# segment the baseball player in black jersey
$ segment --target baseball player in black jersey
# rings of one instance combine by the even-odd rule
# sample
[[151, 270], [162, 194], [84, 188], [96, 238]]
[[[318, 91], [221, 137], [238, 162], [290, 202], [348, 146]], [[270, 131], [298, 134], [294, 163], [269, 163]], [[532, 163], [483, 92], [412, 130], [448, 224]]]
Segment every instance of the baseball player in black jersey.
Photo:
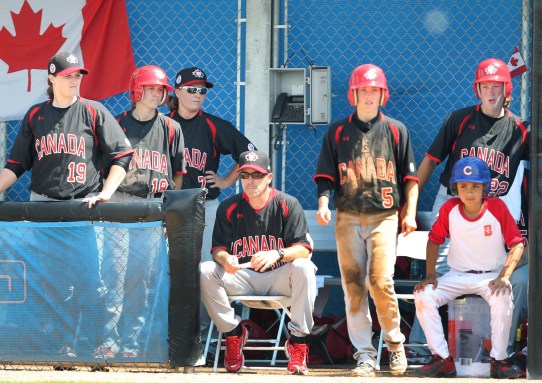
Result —
[[[97, 203], [109, 200], [125, 176], [133, 153], [131, 146], [116, 120], [100, 103], [78, 97], [82, 76], [89, 71], [81, 66], [79, 58], [72, 53], [60, 52], [50, 59], [48, 66], [49, 100], [31, 107], [24, 118], [5, 167], [0, 174], [0, 192], [10, 186], [26, 171], [32, 169], [30, 201], [51, 201], [80, 199], [90, 207]], [[65, 302], [66, 316], [61, 319], [74, 329], [80, 325], [76, 340], [72, 334], [59, 334], [55, 339], [63, 357], [75, 357], [77, 350], [90, 353], [94, 346], [83, 341], [95, 337], [99, 323], [96, 318], [100, 308], [96, 306], [98, 283], [98, 259], [83, 257], [66, 265], [74, 279], [62, 282], [71, 286], [71, 292], [65, 293], [71, 298]], [[109, 174], [104, 184], [102, 172], [105, 157], [111, 163]]]
[[[0, 174], [0, 193], [10, 186], [26, 171], [32, 169], [30, 200], [68, 200], [81, 198], [90, 207], [96, 203], [109, 200], [126, 174], [133, 152], [130, 144], [120, 127], [111, 114], [98, 102], [78, 97], [82, 76], [89, 72], [79, 64], [80, 60], [73, 54], [59, 51], [48, 63], [49, 100], [31, 107], [24, 118], [5, 167]], [[102, 186], [102, 172], [104, 156], [111, 164], [109, 175]]]
[[[519, 222], [521, 214], [521, 188], [512, 186], [523, 183], [523, 161], [530, 161], [530, 124], [511, 113], [508, 109], [511, 99], [512, 83], [507, 64], [495, 57], [481, 61], [476, 69], [473, 89], [476, 97], [481, 100], [480, 104], [456, 110], [449, 114], [421, 163], [418, 172], [420, 191], [424, 187], [436, 167], [446, 159], [445, 167], [440, 177], [440, 186], [432, 210], [432, 222], [436, 220], [441, 206], [452, 197], [450, 189], [450, 178], [453, 167], [459, 159], [469, 156], [481, 158], [489, 167], [492, 177], [489, 196], [503, 199], [515, 220]], [[528, 265], [516, 268], [510, 279], [512, 285], [515, 304], [508, 347], [511, 352], [514, 344], [516, 329], [523, 314], [527, 313], [527, 293]], [[446, 260], [448, 241], [440, 248], [436, 271], [440, 276], [449, 270]], [[410, 339], [411, 342], [426, 343], [416, 320]]]
[[367, 293], [371, 294], [390, 355], [389, 363], [392, 374], [401, 374], [405, 372], [407, 365], [403, 343], [405, 338], [400, 329], [400, 317], [393, 279], [398, 225], [398, 210], [403, 202], [400, 225], [402, 234], [406, 235], [416, 229], [415, 217], [418, 192], [415, 160], [407, 128], [400, 122], [384, 115], [379, 110], [379, 106], [384, 106], [389, 97], [386, 78], [381, 68], [371, 64], [365, 64], [356, 68], [351, 76], [348, 95], [351, 105], [356, 107], [355, 112], [345, 119], [332, 123], [324, 138], [314, 179], [318, 187], [318, 202], [317, 221], [322, 225], [327, 225], [331, 219], [331, 213], [328, 205], [331, 191], [335, 193], [334, 202], [337, 209], [335, 227], [338, 257], [345, 299], [349, 336], [356, 350], [354, 357], [357, 361], [357, 367], [351, 372], [356, 376], [374, 376], [377, 369], [376, 360], [377, 353], [371, 342], [372, 326]]
[[316, 293], [315, 265], [311, 262], [312, 244], [303, 210], [296, 199], [271, 187], [272, 176], [269, 159], [266, 153], [258, 151], [248, 151], [240, 155], [238, 164], [243, 192], [225, 200], [219, 205], [213, 235], [213, 261], [201, 263], [201, 299], [218, 329], [226, 335], [225, 367], [230, 372], [238, 372], [244, 364], [242, 349], [247, 339], [247, 330], [240, 322], [241, 318], [236, 316], [227, 296], [238, 295], [286, 295], [292, 298], [291, 321], [288, 325], [291, 335], [285, 345], [289, 361], [287, 369], [290, 374], [307, 374], [308, 346], [305, 341], [313, 326], [313, 312]]
[[[211, 260], [212, 233], [219, 203], [218, 196], [222, 190], [234, 184], [238, 180], [237, 165], [223, 178], [219, 177], [217, 173], [220, 163], [221, 155], [231, 155], [236, 163], [240, 154], [245, 151], [255, 149], [253, 144], [229, 122], [205, 112], [201, 108], [206, 99], [207, 92], [215, 86], [209, 81], [205, 72], [197, 67], [189, 67], [180, 70], [176, 75], [174, 92], [168, 101], [169, 116], [180, 124], [183, 132], [185, 145], [185, 159], [187, 172], [183, 177], [183, 189], [204, 188], [208, 191], [205, 204], [205, 223], [202, 242], [201, 261], [207, 261]], [[211, 320], [202, 306], [200, 312], [202, 339], [204, 339]]]
[[144, 198], [160, 196], [163, 191], [170, 189], [181, 189], [183, 182], [183, 176], [186, 172], [185, 168], [184, 153], [185, 149], [183, 135], [180, 124], [170, 118], [159, 113], [158, 108], [166, 103], [169, 91], [174, 89], [168, 84], [166, 72], [153, 64], [136, 69], [131, 77], [129, 90], [131, 99], [134, 103], [132, 109], [117, 116], [116, 118], [134, 149], [134, 154], [127, 175], [117, 190], [126, 194]]
[[238, 180], [237, 164], [224, 179], [217, 175], [221, 155], [230, 155], [237, 163], [240, 153], [255, 149], [252, 143], [229, 122], [205, 112], [201, 108], [205, 101], [207, 92], [215, 85], [208, 81], [206, 73], [202, 69], [195, 67], [190, 67], [181, 70], [176, 74], [174, 95], [168, 100], [168, 108], [172, 112], [168, 115], [180, 124], [184, 135], [185, 149], [185, 159], [187, 172], [183, 178], [183, 189], [202, 188], [208, 188], [206, 204], [205, 228], [202, 249], [202, 260], [211, 260], [210, 252], [212, 236], [212, 232], [220, 191], [234, 184]]
[[[131, 76], [129, 86], [129, 94], [133, 104], [131, 110], [118, 115], [117, 119], [135, 151], [126, 176], [111, 200], [115, 202], [157, 198], [161, 200], [162, 192], [169, 189], [181, 189], [183, 176], [185, 172], [184, 155], [184, 141], [180, 125], [168, 117], [159, 113], [158, 108], [166, 103], [168, 92], [173, 89], [168, 83], [167, 75], [163, 69], [153, 65], [149, 65], [136, 69]], [[133, 358], [141, 356], [142, 349], [139, 338], [149, 311], [147, 307], [151, 270], [154, 265], [163, 233], [160, 227], [147, 230], [144, 236], [139, 235], [132, 230], [106, 227], [104, 231], [104, 254], [101, 273], [107, 293], [106, 298], [107, 314], [103, 342], [94, 352], [95, 357], [102, 358]], [[117, 244], [127, 240], [128, 246], [122, 247]], [[125, 292], [130, 294], [130, 299], [124, 300]]]

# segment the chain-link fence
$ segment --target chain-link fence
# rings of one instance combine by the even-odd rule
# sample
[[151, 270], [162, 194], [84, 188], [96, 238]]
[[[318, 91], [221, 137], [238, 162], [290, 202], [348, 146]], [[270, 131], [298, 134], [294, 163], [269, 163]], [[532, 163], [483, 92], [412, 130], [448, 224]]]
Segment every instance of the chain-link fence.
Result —
[[[352, 70], [363, 63], [373, 63], [383, 68], [387, 76], [391, 97], [382, 112], [405, 123], [410, 131], [416, 159], [420, 163], [448, 112], [477, 102], [472, 89], [476, 65], [485, 58], [496, 57], [507, 63], [517, 44], [529, 68], [531, 60], [530, 37], [532, 10], [526, 1], [495, 1], [491, 2], [449, 1], [310, 1], [288, 0], [288, 44], [287, 55], [288, 67], [308, 67], [309, 63], [330, 66], [332, 79], [332, 120], [343, 118], [353, 111], [346, 98], [348, 83]], [[305, 208], [317, 208], [315, 187], [311, 184], [323, 135], [329, 126], [310, 127], [291, 124], [287, 130], [287, 139], [285, 169], [286, 191], [296, 196]], [[511, 110], [526, 119], [530, 119], [530, 71], [523, 75], [526, 80], [521, 84], [518, 77], [513, 79], [514, 90]], [[419, 209], [431, 210], [442, 165], [437, 170], [420, 196]]]
[[[531, 1], [503, 0], [484, 3], [467, 1], [346, 1], [282, 0], [281, 14], [276, 16], [288, 26], [281, 40], [284, 49], [279, 62], [290, 67], [307, 68], [309, 64], [330, 66], [332, 82], [332, 119], [339, 119], [352, 112], [345, 95], [351, 70], [362, 63], [371, 62], [383, 67], [387, 75], [391, 94], [385, 113], [404, 122], [410, 130], [417, 161], [421, 161], [445, 117], [450, 111], [476, 102], [472, 89], [475, 66], [484, 58], [497, 57], [507, 62], [517, 44], [528, 66], [531, 62]], [[245, 26], [237, 21], [245, 17], [245, 1], [218, 0], [211, 2], [200, 0], [164, 2], [158, 1], [126, 0], [133, 47], [137, 66], [156, 64], [165, 69], [171, 82], [178, 70], [191, 65], [202, 66], [216, 85], [208, 95], [204, 109], [234, 123], [244, 132], [243, 113], [243, 90], [238, 85], [244, 81], [245, 45]], [[275, 169], [276, 175], [285, 178], [285, 190], [298, 198], [305, 209], [315, 209], [316, 193], [312, 181], [322, 138], [327, 126], [312, 127], [292, 125], [286, 129], [286, 160], [280, 169]], [[512, 111], [530, 119], [530, 72], [514, 79]], [[420, 197], [420, 209], [429, 210], [437, 190], [437, 180], [441, 169], [438, 168]], [[29, 177], [27, 173], [5, 195], [6, 200], [28, 200]], [[129, 108], [131, 102], [125, 93], [102, 101], [114, 115]], [[6, 127], [7, 141], [2, 143], [9, 151], [20, 123], [12, 120]], [[226, 156], [221, 167], [221, 175], [232, 166], [231, 157]], [[222, 193], [227, 196], [235, 192], [233, 187]]]
[[[237, 117], [237, 90], [236, 86], [238, 27], [237, 21], [238, 5], [236, 1], [226, 0], [209, 1], [197, 0], [158, 1], [128, 0], [126, 1], [136, 67], [152, 64], [162, 67], [168, 75], [169, 83], [173, 84], [176, 73], [184, 67], [197, 66], [205, 70], [210, 80], [216, 85], [207, 95], [207, 100], [203, 107], [207, 111], [235, 124]], [[28, 201], [30, 177], [27, 171], [5, 194], [4, 199], [11, 201]], [[127, 92], [101, 101], [114, 116], [130, 109], [131, 103]], [[0, 131], [0, 137], [7, 137], [0, 144], [4, 146], [0, 152], [9, 152], [20, 126], [20, 121], [10, 121], [4, 127], [4, 132]], [[219, 174], [223, 174], [233, 166], [230, 156], [224, 158]], [[224, 191], [225, 197], [235, 192], [234, 187]], [[163, 107], [161, 111], [167, 114], [167, 108]]]

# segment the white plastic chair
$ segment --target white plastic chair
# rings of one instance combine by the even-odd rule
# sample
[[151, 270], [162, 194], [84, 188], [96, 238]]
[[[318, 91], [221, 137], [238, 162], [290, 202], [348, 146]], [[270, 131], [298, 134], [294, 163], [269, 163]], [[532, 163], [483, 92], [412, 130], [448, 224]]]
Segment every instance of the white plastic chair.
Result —
[[[230, 302], [239, 301], [243, 306], [241, 318], [244, 320], [249, 318], [250, 308], [273, 310], [277, 313], [278, 329], [276, 339], [248, 339], [246, 344], [242, 350], [266, 350], [273, 351], [273, 355], [271, 360], [245, 359], [245, 362], [269, 362], [271, 366], [275, 366], [277, 362], [287, 362], [287, 360], [277, 360], [278, 351], [284, 351], [284, 346], [280, 346], [280, 342], [283, 335], [288, 338], [289, 334], [285, 325], [286, 316], [291, 317], [291, 313], [289, 309], [291, 305], [291, 298], [287, 296], [229, 296]], [[217, 346], [214, 361], [213, 372], [218, 371], [218, 366], [220, 351], [225, 349], [225, 345], [222, 345], [223, 334], [220, 331], [216, 339], [212, 338], [214, 323], [211, 321], [204, 351], [204, 358], [206, 358], [210, 345], [216, 342]], [[270, 346], [250, 346], [249, 342], [266, 343], [270, 343]]]
[[[399, 234], [397, 246], [397, 256], [403, 256], [413, 259], [426, 260], [426, 249], [429, 231], [415, 231], [405, 236]], [[387, 346], [384, 341], [384, 331], [381, 329], [379, 340], [376, 362], [379, 366], [383, 348]], [[412, 303], [414, 299], [414, 293], [396, 293], [397, 299], [406, 301]], [[418, 280], [401, 280], [401, 286], [405, 286], [412, 287], [420, 281]], [[408, 347], [418, 346], [427, 347], [427, 344], [416, 344], [404, 343], [403, 346]], [[404, 320], [401, 316], [401, 320], [405, 322], [407, 326], [412, 327]]]

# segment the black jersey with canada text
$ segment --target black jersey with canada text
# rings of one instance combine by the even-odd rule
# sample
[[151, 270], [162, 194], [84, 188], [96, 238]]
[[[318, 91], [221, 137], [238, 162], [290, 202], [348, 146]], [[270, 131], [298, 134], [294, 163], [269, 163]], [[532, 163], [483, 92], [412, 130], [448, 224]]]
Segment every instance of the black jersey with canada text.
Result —
[[314, 180], [321, 178], [329, 180], [335, 187], [334, 201], [336, 209], [364, 212], [379, 211], [398, 208], [403, 197], [403, 184], [408, 179], [417, 180], [417, 170], [408, 130], [402, 123], [386, 116], [380, 112], [377, 117], [367, 124], [367, 130], [363, 131], [353, 120], [356, 116], [352, 115], [347, 118], [332, 123], [324, 137]]
[[[213, 245], [211, 251], [220, 248], [238, 257], [240, 263], [250, 262], [251, 256], [260, 251], [271, 250], [288, 247], [298, 244], [307, 248], [312, 252], [313, 243], [308, 231], [308, 227], [303, 209], [296, 198], [272, 188], [268, 202], [263, 208], [256, 210], [250, 206], [247, 196], [243, 193], [237, 194], [224, 200], [218, 208], [213, 234]], [[270, 270], [279, 267], [284, 263], [279, 264], [275, 263]]]
[[26, 170], [32, 169], [30, 190], [55, 199], [67, 199], [73, 197], [85, 196], [90, 193], [99, 191], [102, 185], [104, 157], [111, 161], [115, 158], [133, 154], [131, 145], [117, 122], [108, 110], [99, 102], [78, 98], [76, 102], [66, 108], [53, 107], [51, 100], [32, 106], [25, 115], [11, 151], [8, 162], [20, 166]]

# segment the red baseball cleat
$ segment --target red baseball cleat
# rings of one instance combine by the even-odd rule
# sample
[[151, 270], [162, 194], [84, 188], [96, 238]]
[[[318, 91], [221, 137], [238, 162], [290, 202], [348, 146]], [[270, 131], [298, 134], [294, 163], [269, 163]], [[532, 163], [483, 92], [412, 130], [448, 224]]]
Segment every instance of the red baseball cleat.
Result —
[[230, 372], [236, 373], [240, 371], [244, 364], [244, 356], [242, 350], [243, 346], [246, 344], [248, 336], [248, 332], [245, 326], [241, 324], [242, 333], [241, 336], [230, 336], [226, 337], [226, 347], [224, 361], [224, 365], [227, 371]]
[[307, 361], [309, 352], [309, 347], [305, 344], [300, 343], [296, 344], [291, 344], [289, 338], [285, 344], [285, 353], [289, 360], [287, 370], [289, 374], [300, 375], [308, 375]]
[[496, 360], [493, 358], [491, 358], [490, 373], [490, 377], [494, 379], [514, 379], [520, 377], [520, 373], [518, 367], [509, 363], [507, 360]]
[[445, 359], [441, 358], [439, 355], [435, 354], [429, 362], [429, 363], [420, 368], [415, 371], [417, 376], [426, 377], [444, 377], [448, 378], [455, 377], [457, 374], [454, 361], [451, 356]]

